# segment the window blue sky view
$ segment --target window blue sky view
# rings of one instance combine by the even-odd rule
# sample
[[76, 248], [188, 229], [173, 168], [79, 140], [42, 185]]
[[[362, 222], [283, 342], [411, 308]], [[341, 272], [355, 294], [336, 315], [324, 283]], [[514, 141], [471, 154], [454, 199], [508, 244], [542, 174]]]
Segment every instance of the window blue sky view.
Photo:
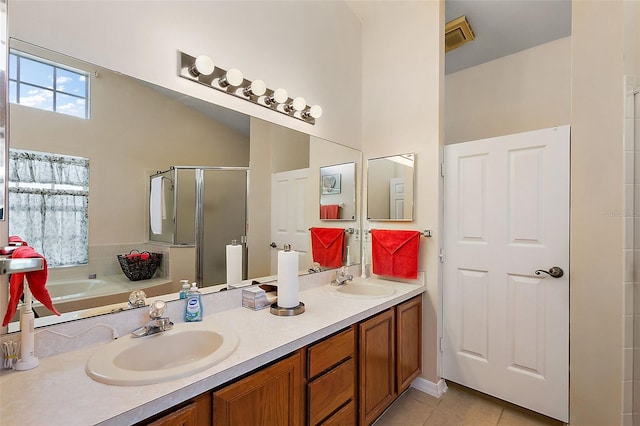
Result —
[[87, 89], [87, 75], [61, 68], [51, 64], [45, 63], [12, 53], [9, 59], [9, 102], [45, 110], [57, 112], [82, 118], [88, 118], [86, 100], [88, 96]]

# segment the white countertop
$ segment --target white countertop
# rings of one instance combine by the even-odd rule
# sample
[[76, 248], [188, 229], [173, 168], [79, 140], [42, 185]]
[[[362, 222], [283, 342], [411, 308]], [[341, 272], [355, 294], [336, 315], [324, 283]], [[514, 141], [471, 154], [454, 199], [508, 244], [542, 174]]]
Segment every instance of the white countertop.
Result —
[[99, 383], [89, 378], [85, 372], [85, 364], [89, 357], [106, 344], [101, 344], [41, 359], [39, 367], [28, 371], [9, 371], [0, 376], [0, 424], [5, 425], [86, 425], [93, 424], [118, 425], [135, 423], [227, 382], [309, 344], [421, 293], [427, 289], [424, 285], [409, 284], [375, 279], [376, 282], [395, 287], [396, 293], [388, 297], [373, 299], [359, 299], [334, 296], [319, 287], [300, 292], [300, 299], [305, 305], [305, 312], [299, 316], [283, 317], [270, 314], [269, 309], [254, 311], [241, 307], [206, 315], [203, 323], [224, 323], [236, 331], [240, 340], [238, 347], [228, 358], [206, 370], [184, 378], [147, 386], [116, 386]]

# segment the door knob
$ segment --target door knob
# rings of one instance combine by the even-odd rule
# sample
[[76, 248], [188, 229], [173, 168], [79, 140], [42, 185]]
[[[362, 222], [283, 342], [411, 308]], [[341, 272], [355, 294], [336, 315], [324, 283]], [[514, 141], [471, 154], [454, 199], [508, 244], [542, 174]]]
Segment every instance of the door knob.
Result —
[[534, 274], [539, 275], [542, 273], [544, 273], [554, 278], [559, 278], [563, 276], [564, 272], [562, 268], [555, 266], [554, 266], [549, 269], [549, 271], [541, 270], [536, 270]]
[[272, 248], [276, 248], [277, 246], [275, 242], [271, 242], [270, 247]]

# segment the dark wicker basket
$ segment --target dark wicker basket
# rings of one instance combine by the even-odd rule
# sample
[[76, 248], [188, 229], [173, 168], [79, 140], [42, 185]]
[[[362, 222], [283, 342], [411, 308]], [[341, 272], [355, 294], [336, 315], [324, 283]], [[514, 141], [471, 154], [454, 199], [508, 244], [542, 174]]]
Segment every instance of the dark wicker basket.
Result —
[[117, 255], [118, 260], [122, 270], [129, 280], [136, 281], [148, 279], [152, 278], [160, 264], [162, 259], [162, 253], [144, 252], [140, 252], [137, 250], [132, 250], [129, 254]]

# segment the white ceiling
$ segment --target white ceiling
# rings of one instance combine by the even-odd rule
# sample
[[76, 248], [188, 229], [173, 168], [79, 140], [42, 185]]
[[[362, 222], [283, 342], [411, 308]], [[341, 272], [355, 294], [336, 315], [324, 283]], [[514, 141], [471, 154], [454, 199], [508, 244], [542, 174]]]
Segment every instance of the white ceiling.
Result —
[[567, 36], [571, 35], [571, 0], [445, 0], [445, 23], [465, 14], [475, 34], [476, 39], [446, 54], [445, 69], [446, 74], [452, 73]]

